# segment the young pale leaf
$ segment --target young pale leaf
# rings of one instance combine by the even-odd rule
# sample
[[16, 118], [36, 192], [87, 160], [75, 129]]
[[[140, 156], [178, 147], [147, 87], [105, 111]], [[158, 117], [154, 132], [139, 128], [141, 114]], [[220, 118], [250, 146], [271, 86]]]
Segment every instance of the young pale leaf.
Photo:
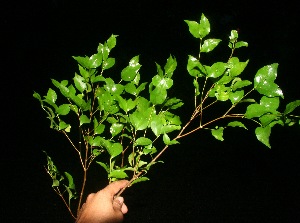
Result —
[[284, 112], [284, 115], [286, 115], [294, 111], [294, 109], [296, 109], [299, 105], [300, 107], [300, 100], [296, 100], [287, 104]]
[[139, 138], [135, 141], [135, 145], [146, 146], [151, 144], [152, 142], [153, 141], [148, 138], [144, 137], [141, 137]]
[[211, 132], [214, 137], [218, 140], [222, 141], [224, 140], [223, 135], [224, 127], [217, 127], [216, 129], [212, 129]]
[[204, 52], [206, 53], [211, 51], [222, 41], [219, 39], [208, 39], [206, 40], [205, 40], [201, 47], [200, 52]]
[[269, 148], [271, 148], [269, 141], [269, 139], [271, 132], [271, 127], [269, 126], [265, 126], [267, 127], [257, 127], [255, 130], [255, 132], [257, 139]]

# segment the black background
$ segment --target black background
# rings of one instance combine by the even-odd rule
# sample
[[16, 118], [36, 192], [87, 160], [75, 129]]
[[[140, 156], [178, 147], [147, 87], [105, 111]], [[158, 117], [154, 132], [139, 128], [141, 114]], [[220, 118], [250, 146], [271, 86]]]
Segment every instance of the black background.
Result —
[[[48, 127], [49, 123], [38, 103], [32, 96], [34, 90], [44, 95], [51, 84], [50, 77], [59, 80], [72, 78], [77, 68], [76, 62], [70, 56], [89, 55], [95, 53], [99, 42], [104, 42], [112, 34], [120, 35], [117, 39], [117, 48], [113, 50], [112, 55], [117, 61], [116, 69], [121, 70], [133, 56], [140, 55], [142, 78], [149, 79], [155, 74], [155, 61], [163, 66], [170, 53], [177, 58], [178, 68], [174, 75], [176, 90], [173, 94], [188, 101], [193, 93], [190, 80], [185, 71], [187, 55], [197, 53], [198, 42], [189, 34], [185, 19], [199, 21], [201, 13], [205, 14], [211, 23], [212, 37], [221, 38], [226, 42], [231, 29], [240, 29], [240, 39], [248, 42], [250, 47], [242, 49], [240, 55], [243, 60], [250, 58], [250, 62], [244, 75], [251, 78], [260, 67], [275, 62], [279, 63], [277, 83], [281, 86], [285, 96], [285, 102], [299, 99], [298, 38], [296, 33], [299, 28], [298, 7], [287, 1], [269, 1], [250, 3], [246, 1], [141, 1], [93, 0], [79, 1], [53, 0], [35, 1], [31, 0], [22, 2], [10, 1], [1, 5], [1, 44], [2, 48], [1, 71], [1, 112], [2, 134], [1, 169], [3, 173], [1, 183], [1, 222], [74, 222], [59, 198], [52, 190], [51, 181], [44, 171], [45, 159], [42, 149], [48, 151], [63, 169], [77, 171], [71, 163], [72, 153], [66, 140]], [[149, 174], [151, 180], [127, 189], [123, 195], [130, 212], [124, 217], [126, 222], [300, 222], [299, 197], [299, 127], [289, 128], [273, 128], [271, 139], [272, 150], [268, 149], [256, 140], [253, 132], [234, 130], [225, 134], [225, 142], [215, 141], [210, 134], [204, 132], [182, 139], [181, 144], [173, 147], [161, 157], [166, 162], [153, 167]], [[107, 182], [100, 182], [102, 171], [95, 167], [90, 177], [95, 179], [88, 188], [88, 192], [94, 192], [104, 187]], [[187, 120], [191, 111], [187, 108], [182, 108], [183, 120]]]

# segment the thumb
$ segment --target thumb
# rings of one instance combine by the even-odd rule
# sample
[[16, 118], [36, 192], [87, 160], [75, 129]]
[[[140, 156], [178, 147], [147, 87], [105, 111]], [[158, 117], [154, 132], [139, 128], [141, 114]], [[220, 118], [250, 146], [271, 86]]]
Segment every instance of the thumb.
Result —
[[124, 203], [124, 198], [122, 197], [116, 197], [113, 201], [113, 207], [115, 211], [120, 211], [124, 214], [126, 214], [128, 212], [128, 208], [127, 207]]

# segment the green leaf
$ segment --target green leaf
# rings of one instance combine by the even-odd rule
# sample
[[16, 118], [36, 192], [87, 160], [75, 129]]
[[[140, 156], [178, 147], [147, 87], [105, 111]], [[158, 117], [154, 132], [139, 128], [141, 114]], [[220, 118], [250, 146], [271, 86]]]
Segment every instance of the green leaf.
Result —
[[232, 81], [232, 85], [231, 87], [233, 91], [238, 90], [236, 89], [242, 88], [246, 86], [248, 86], [252, 84], [252, 82], [247, 80], [241, 80], [240, 78], [236, 78]]
[[90, 119], [85, 115], [81, 115], [80, 118], [80, 126], [84, 125], [82, 124], [86, 124], [90, 123]]
[[150, 101], [155, 105], [163, 104], [163, 103], [167, 97], [167, 92], [165, 88], [160, 87], [156, 87], [155, 89], [150, 92]]
[[237, 43], [236, 41], [235, 48], [245, 47], [248, 47], [248, 43], [244, 41], [238, 41]]
[[123, 146], [119, 143], [108, 143], [107, 145], [106, 143], [106, 148], [112, 159], [113, 158], [117, 156], [122, 153], [123, 149]]
[[70, 105], [68, 104], [62, 104], [64, 105], [60, 105], [56, 111], [58, 114], [59, 115], [67, 115], [70, 111]]
[[173, 58], [170, 54], [170, 56], [167, 60], [167, 62], [164, 68], [166, 77], [171, 78], [173, 74], [174, 70], [175, 71], [177, 64], [176, 58], [175, 57]]
[[247, 130], [248, 130], [244, 124], [238, 121], [233, 121], [227, 124], [229, 125], [226, 126], [233, 127], [241, 127]]
[[150, 114], [151, 110], [146, 111], [148, 112], [142, 112], [136, 111], [129, 115], [129, 118], [131, 123], [137, 131], [138, 130], [143, 130], [147, 128], [149, 122]]
[[183, 20], [188, 24], [189, 30], [189, 32], [196, 38], [201, 38], [200, 31], [199, 23], [198, 23], [195, 21]]
[[198, 59], [190, 55], [189, 55], [187, 67], [187, 70], [190, 75], [194, 77], [201, 77], [207, 74], [206, 70], [202, 64], [200, 63]]
[[229, 94], [229, 98], [232, 104], [234, 104], [238, 102], [242, 99], [244, 95], [244, 91], [242, 89], [241, 91], [231, 92]]
[[89, 58], [88, 67], [86, 68], [96, 68], [100, 67], [100, 66], [102, 62], [102, 54], [100, 53], [98, 53], [93, 55]]
[[170, 108], [171, 109], [176, 109], [182, 106], [183, 104], [182, 100], [180, 99], [178, 99], [174, 97], [175, 98], [172, 98], [168, 99], [164, 105], [165, 106]]
[[215, 63], [210, 67], [207, 66], [207, 73], [208, 75], [206, 76], [210, 77], [215, 78], [219, 77], [224, 74], [225, 71], [227, 67], [227, 64], [222, 62], [217, 62]]
[[90, 64], [89, 57], [85, 56], [87, 57], [73, 56], [73, 60], [74, 59], [82, 66], [86, 68], [90, 68]]
[[208, 35], [210, 31], [210, 24], [207, 18], [206, 18], [203, 13], [201, 16], [200, 23], [198, 23], [194, 21], [184, 20], [184, 21], [188, 24], [190, 33], [196, 38], [200, 38], [201, 39]]
[[111, 178], [123, 179], [128, 177], [128, 175], [123, 171], [125, 170], [112, 170], [114, 171], [110, 172], [108, 177]]
[[102, 162], [96, 161], [96, 163], [103, 167], [106, 171], [108, 174], [110, 170], [109, 171], [109, 166]]
[[131, 98], [127, 100], [123, 99], [121, 96], [117, 95], [116, 97], [119, 103], [120, 108], [123, 109], [126, 113], [131, 110], [136, 106], [136, 101], [133, 101]]
[[107, 58], [104, 62], [103, 60], [102, 69], [105, 70], [106, 70], [114, 66], [115, 62], [115, 58]]
[[208, 39], [206, 40], [205, 40], [200, 49], [200, 52], [206, 52], [206, 53], [211, 51], [222, 41], [219, 39]]
[[59, 130], [65, 130], [66, 132], [70, 132], [70, 130], [71, 126], [63, 121], [60, 121], [59, 124]]
[[264, 127], [268, 125], [275, 120], [278, 120], [279, 116], [276, 114], [265, 114], [263, 115], [259, 118], [259, 119], [262, 125], [262, 127]]
[[246, 62], [240, 62], [238, 58], [236, 57], [232, 57], [228, 62], [229, 72], [232, 77], [234, 77], [239, 75], [243, 72], [249, 61], [248, 59]]
[[93, 124], [94, 122], [94, 134], [102, 134], [104, 132], [105, 126], [106, 125], [98, 123], [97, 119], [94, 117]]
[[72, 175], [67, 172], [64, 172], [65, 176], [67, 177], [69, 185], [68, 183], [68, 186], [69, 188], [75, 190], [75, 186]]
[[157, 87], [165, 89], [170, 89], [173, 84], [173, 80], [171, 78], [167, 78], [159, 76], [160, 75], [155, 75], [152, 79], [152, 84]]
[[146, 181], [151, 180], [149, 178], [145, 177], [140, 177], [136, 179], [130, 184], [132, 185], [137, 183]]
[[269, 65], [262, 67], [264, 68], [259, 69], [255, 76], [254, 81], [254, 87], [259, 93], [269, 97], [274, 97], [279, 96], [283, 98], [283, 94], [281, 89], [279, 88], [277, 84], [274, 83], [275, 78], [276, 80], [277, 74], [277, 70], [278, 64], [276, 63]]
[[268, 109], [263, 106], [262, 106], [258, 104], [252, 104], [248, 106], [245, 114], [245, 117], [250, 119], [255, 117], [259, 117], [268, 112]]
[[115, 84], [113, 80], [110, 78], [106, 78], [105, 83], [106, 81], [106, 86], [105, 84], [104, 89], [110, 93], [110, 94], [114, 95], [118, 95], [122, 94], [122, 93], [124, 90], [124, 86], [120, 84]]
[[146, 146], [151, 144], [152, 142], [153, 141], [148, 138], [144, 137], [141, 137], [139, 138], [135, 141], [135, 145]]
[[54, 85], [55, 86], [59, 89], [63, 96], [68, 97], [69, 97], [69, 90], [64, 84], [60, 83], [57, 81], [53, 79], [51, 79], [51, 80]]
[[263, 96], [260, 102], [260, 104], [252, 104], [248, 106], [245, 115], [245, 117], [250, 119], [255, 117], [259, 117], [269, 112], [274, 113], [276, 113], [276, 110], [279, 106], [279, 99], [278, 97], [274, 98], [269, 98], [265, 96]]
[[113, 123], [110, 128], [110, 133], [112, 134], [112, 138], [113, 137], [117, 135], [123, 130], [124, 126], [123, 124], [119, 123]]
[[37, 99], [42, 103], [42, 99], [39, 93], [35, 92], [34, 91], [33, 97]]
[[114, 35], [112, 34], [106, 42], [107, 43], [107, 47], [111, 50], [112, 49], [116, 46], [116, 37], [119, 35]]
[[223, 134], [224, 128], [222, 127], [216, 127], [216, 129], [212, 129], [211, 132], [214, 137], [218, 140], [222, 141], [224, 140], [223, 138]]
[[133, 81], [135, 78], [141, 66], [138, 62], [139, 60], [139, 56], [135, 56], [130, 60], [129, 65], [122, 70], [121, 75], [122, 80], [127, 81]]
[[271, 127], [269, 126], [265, 126], [267, 127], [258, 127], [255, 129], [255, 133], [258, 140], [268, 147], [271, 148], [269, 141], [269, 139], [271, 132]]
[[164, 119], [160, 116], [156, 115], [152, 118], [151, 123], [150, 125], [151, 129], [156, 136], [160, 136], [158, 135], [162, 134], [162, 128], [164, 123]]
[[296, 100], [287, 104], [284, 112], [284, 115], [286, 115], [294, 111], [294, 109], [296, 109], [299, 105], [300, 107], [300, 100]]
[[90, 73], [84, 68], [82, 66], [78, 65], [79, 66], [79, 70], [81, 75], [84, 79], [88, 79], [90, 77]]
[[49, 88], [49, 89], [46, 96], [45, 97], [46, 99], [53, 103], [55, 103], [57, 99], [57, 95], [55, 91], [53, 89]]

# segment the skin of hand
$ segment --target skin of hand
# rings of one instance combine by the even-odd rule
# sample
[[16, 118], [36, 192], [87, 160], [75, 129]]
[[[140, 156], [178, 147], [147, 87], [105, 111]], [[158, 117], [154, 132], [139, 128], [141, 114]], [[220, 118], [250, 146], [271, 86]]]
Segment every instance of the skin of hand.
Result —
[[90, 194], [87, 198], [86, 203], [83, 204], [77, 218], [76, 223], [118, 223], [123, 221], [124, 215], [128, 212], [128, 208], [124, 203], [124, 197], [118, 197], [114, 198], [115, 195], [123, 188], [127, 186], [128, 180], [120, 180], [112, 183], [107, 186], [103, 189], [95, 193]]

